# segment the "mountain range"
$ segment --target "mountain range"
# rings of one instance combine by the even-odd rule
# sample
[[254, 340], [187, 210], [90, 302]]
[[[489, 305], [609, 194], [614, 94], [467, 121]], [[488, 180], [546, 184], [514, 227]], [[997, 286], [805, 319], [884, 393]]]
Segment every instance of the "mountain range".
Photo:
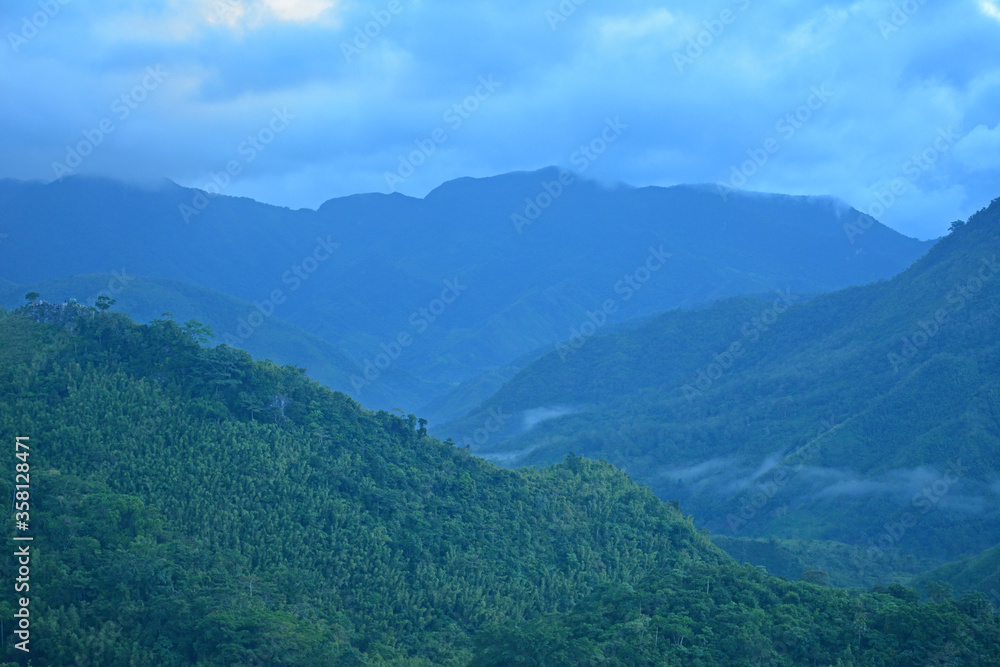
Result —
[[[169, 182], [145, 187], [71, 176], [48, 184], [0, 181], [3, 240], [0, 251], [3, 278], [17, 285], [4, 287], [3, 304], [16, 307], [29, 289], [50, 296], [88, 298], [94, 281], [73, 285], [73, 277], [118, 272], [158, 281], [175, 281], [160, 292], [188, 285], [183, 299], [170, 299], [174, 315], [209, 314], [216, 340], [302, 366], [368, 405], [420, 413], [435, 423], [467, 413], [532, 358], [594, 327], [602, 333], [630, 320], [737, 295], [780, 289], [811, 295], [891, 277], [908, 266], [933, 244], [904, 237], [832, 198], [757, 195], [702, 186], [649, 187], [607, 186], [552, 168], [481, 179], [465, 178], [443, 184], [423, 198], [373, 194], [332, 199], [314, 210], [293, 210], [183, 188]], [[313, 337], [304, 347], [252, 340], [280, 320]], [[194, 287], [242, 300], [218, 309], [220, 298]], [[150, 302], [140, 309], [145, 315], [159, 310]], [[129, 303], [127, 286], [114, 297]], [[319, 352], [316, 337], [331, 346]]]
[[908, 239], [831, 198], [759, 195], [699, 186], [637, 188], [602, 184], [552, 169], [446, 183], [423, 198], [361, 194], [297, 212], [164, 184], [143, 187], [72, 177], [46, 185], [0, 181], [0, 433], [9, 441], [30, 434], [20, 465], [31, 472], [32, 557], [34, 658], [47, 664], [776, 665], [992, 664], [1000, 661], [1000, 619], [989, 600], [995, 595], [1000, 484], [1000, 198], [936, 242]]
[[[508, 465], [533, 465], [558, 460], [569, 452], [610, 461], [652, 488], [663, 499], [677, 498], [714, 533], [743, 537], [828, 540], [859, 546], [871, 554], [853, 565], [860, 575], [891, 550], [943, 561], [992, 547], [1000, 530], [1000, 337], [1000, 200], [996, 200], [935, 245], [928, 254], [894, 278], [812, 297], [791, 290], [723, 299], [700, 309], [676, 309], [615, 333], [560, 347], [526, 366], [474, 412], [441, 428], [438, 432]], [[504, 414], [504, 425], [495, 427], [494, 414]]]
[[[416, 419], [365, 410], [348, 397], [309, 380], [300, 369], [257, 360], [228, 346], [204, 347], [199, 326], [161, 317], [140, 326], [121, 313], [97, 312], [82, 305], [36, 302], [0, 314], [0, 436], [13, 445], [31, 492], [17, 491], [27, 508], [17, 535], [33, 538], [0, 564], [4, 580], [30, 579], [29, 597], [0, 599], [0, 615], [30, 617], [12, 640], [29, 640], [32, 660], [45, 665], [431, 665], [858, 664], [925, 664], [945, 658], [965, 664], [995, 664], [1000, 658], [1000, 619], [983, 594], [941, 595], [922, 603], [918, 592], [895, 583], [869, 591], [829, 589], [821, 572], [804, 572], [802, 581], [787, 581], [733, 561], [693, 527], [693, 519], [606, 463], [570, 457], [550, 468], [508, 471], [431, 437]], [[0, 479], [0, 492], [15, 497], [14, 475]], [[11, 640], [4, 667], [17, 665]]]

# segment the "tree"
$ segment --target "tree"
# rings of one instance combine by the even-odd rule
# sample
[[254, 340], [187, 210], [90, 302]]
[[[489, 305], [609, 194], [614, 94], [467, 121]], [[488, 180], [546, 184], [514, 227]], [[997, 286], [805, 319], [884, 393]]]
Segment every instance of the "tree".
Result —
[[189, 319], [181, 328], [181, 330], [199, 344], [203, 344], [214, 338], [214, 333], [210, 326], [193, 319]]
[[33, 291], [26, 294], [25, 298], [28, 302], [33, 304], [40, 296], [39, 292]]
[[809, 570], [802, 573], [799, 580], [821, 586], [829, 586], [830, 580], [829, 574], [827, 572], [819, 570]]
[[952, 585], [946, 582], [932, 581], [927, 583], [924, 587], [928, 595], [933, 602], [939, 603], [947, 601], [953, 597]]
[[98, 310], [102, 312], [106, 312], [112, 306], [117, 302], [117, 301], [106, 295], [100, 295], [96, 300], [95, 305]]

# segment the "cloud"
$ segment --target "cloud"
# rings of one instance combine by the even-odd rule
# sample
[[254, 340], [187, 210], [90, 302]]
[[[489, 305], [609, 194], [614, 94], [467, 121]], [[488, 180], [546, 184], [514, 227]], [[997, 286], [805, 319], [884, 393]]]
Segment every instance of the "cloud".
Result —
[[812, 497], [821, 500], [835, 500], [839, 498], [881, 498], [890, 500], [902, 506], [914, 503], [917, 498], [924, 496], [933, 499], [935, 506], [970, 513], [984, 512], [988, 504], [983, 496], [987, 491], [985, 486], [953, 474], [949, 466], [943, 471], [927, 466], [910, 469], [895, 469], [877, 475], [863, 476], [851, 470], [814, 467], [805, 467], [799, 471], [798, 477], [813, 488]]
[[601, 34], [607, 41], [614, 45], [626, 44], [638, 39], [651, 38], [662, 38], [668, 35], [670, 30], [677, 22], [676, 18], [668, 10], [661, 8], [655, 8], [641, 14], [600, 18], [598, 24]]
[[688, 484], [696, 482], [703, 482], [717, 475], [734, 464], [734, 459], [714, 458], [709, 460], [690, 464], [685, 466], [663, 469], [659, 475], [669, 481]]
[[300, 23], [330, 21], [337, 23], [334, 11], [339, 3], [334, 0], [194, 0], [202, 16], [209, 24], [225, 26], [235, 30], [254, 29], [261, 29], [278, 22], [289, 22]]
[[1000, 169], [1000, 122], [990, 130], [986, 125], [978, 125], [956, 145], [956, 153], [963, 164], [971, 170], [995, 170]]
[[983, 14], [995, 20], [1000, 21], [1000, 7], [992, 0], [981, 0], [980, 4], [980, 8]]
[[264, 3], [277, 19], [285, 21], [314, 21], [334, 7], [336, 3], [331, 0], [265, 0]]
[[581, 410], [568, 407], [560, 406], [543, 407], [525, 410], [522, 414], [522, 428], [525, 433], [541, 423], [564, 416], [574, 414]]
[[[571, 167], [570, 156], [600, 130], [606, 117], [620, 117], [630, 128], [584, 175], [641, 186], [722, 181], [770, 137], [781, 145], [743, 186], [752, 191], [835, 196], [861, 209], [944, 127], [952, 126], [966, 139], [920, 178], [881, 220], [903, 232], [927, 238], [942, 235], [952, 220], [966, 217], [998, 195], [990, 154], [1000, 118], [1000, 46], [989, 4], [977, 1], [964, 12], [929, 2], [901, 18], [890, 0], [784, 3], [729, 1], [711, 7], [691, 0], [671, 4], [626, 0], [612, 7], [583, 2], [553, 30], [546, 13], [560, 8], [555, 0], [477, 0], [461, 4], [402, 0], [393, 14], [387, 0], [364, 3], [332, 0], [121, 0], [93, 5], [66, 3], [39, 28], [17, 3], [0, 4], [0, 83], [7, 94], [0, 101], [0, 177], [50, 179], [53, 162], [108, 113], [112, 100], [129, 91], [148, 66], [162, 65], [171, 75], [80, 168], [80, 172], [126, 178], [138, 171], [199, 187], [226, 163], [236, 146], [268, 119], [273, 106], [287, 106], [298, 119], [227, 191], [282, 205], [315, 207], [330, 197], [362, 191], [387, 191], [385, 172], [438, 126], [448, 128], [448, 138], [398, 190], [419, 197], [447, 179], [556, 165]], [[504, 85], [457, 128], [446, 127], [443, 113], [474, 91], [479, 77], [492, 75]], [[790, 136], [776, 125], [806, 102], [812, 87], [824, 85], [835, 94]], [[878, 25], [885, 21], [900, 23], [885, 39]], [[680, 72], [674, 56], [697, 54]]]

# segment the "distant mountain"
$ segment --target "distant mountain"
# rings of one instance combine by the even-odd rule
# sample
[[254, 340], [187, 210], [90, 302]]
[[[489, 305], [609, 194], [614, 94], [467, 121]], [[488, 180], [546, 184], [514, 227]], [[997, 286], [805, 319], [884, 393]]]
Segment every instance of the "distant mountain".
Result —
[[941, 241], [915, 265], [893, 279], [807, 299], [792, 289], [760, 297], [738, 297], [698, 310], [675, 310], [633, 328], [560, 348], [528, 365], [479, 408], [438, 432], [510, 466], [555, 461], [570, 452], [609, 460], [653, 488], [661, 498], [678, 498], [714, 532], [740, 536], [830, 540], [863, 546], [877, 556], [894, 548], [939, 561], [991, 546], [1000, 528], [1000, 242], [1000, 199]]
[[955, 562], [949, 563], [919, 575], [912, 580], [914, 586], [930, 591], [932, 582], [947, 584], [956, 595], [972, 592], [979, 592], [987, 596], [994, 605], [1000, 606], [1000, 543], [980, 553], [970, 557], [964, 557]]
[[[128, 312], [139, 322], [148, 322], [168, 314], [181, 323], [193, 319], [212, 327], [215, 345], [226, 342], [257, 357], [305, 368], [311, 376], [335, 390], [349, 393], [352, 388], [350, 377], [355, 371], [354, 363], [330, 343], [285, 322], [273, 314], [263, 319], [266, 324], [255, 326], [257, 316], [263, 317], [255, 305], [216, 291], [172, 280], [149, 278], [132, 274], [125, 266], [112, 273], [75, 276], [22, 285], [7, 282], [0, 285], [0, 305], [10, 309], [23, 305], [25, 294], [32, 291], [42, 294], [45, 300], [56, 303], [75, 298], [84, 305], [93, 305], [99, 296], [108, 296], [116, 301], [113, 310]], [[368, 397], [373, 404], [397, 407], [415, 403], [425, 394], [441, 389], [413, 378], [400, 369], [392, 368], [386, 372], [388, 380], [372, 387]]]
[[[894, 581], [914, 586], [917, 577], [937, 566], [937, 561], [904, 554], [893, 548], [883, 549], [876, 553], [868, 553], [865, 546], [854, 546], [836, 542], [812, 540], [733, 537], [715, 533], [712, 537], [713, 543], [728, 553], [738, 562], [765, 567], [769, 573], [794, 581], [801, 579], [807, 572], [820, 572], [827, 576], [830, 586], [852, 588], [868, 588]], [[862, 570], [855, 565], [862, 560], [866, 563]]]
[[[417, 412], [469, 379], [494, 376], [520, 357], [606, 325], [729, 296], [778, 289], [814, 294], [893, 276], [924, 254], [931, 244], [906, 238], [832, 199], [717, 192], [711, 187], [605, 187], [554, 169], [445, 183], [421, 200], [400, 195], [360, 195], [329, 200], [316, 211], [286, 209], [165, 184], [147, 189], [98, 180], [70, 177], [47, 185], [0, 181], [0, 227], [9, 235], [0, 246], [0, 276], [20, 284], [126, 268], [137, 275], [188, 282], [257, 304], [342, 350], [355, 365], [352, 396], [380, 408], [374, 385], [396, 383], [388, 370], [397, 368], [427, 384], [421, 399], [400, 408]], [[391, 395], [407, 395], [406, 386], [385, 390]], [[472, 406], [451, 403], [446, 413]]]
[[572, 456], [548, 469], [507, 471], [428, 436], [418, 420], [365, 410], [349, 398], [312, 382], [298, 369], [252, 360], [243, 351], [197, 344], [198, 329], [162, 319], [140, 326], [121, 313], [95, 313], [77, 304], [45, 303], [0, 312], [0, 438], [7, 442], [18, 473], [0, 477], [0, 495], [24, 504], [16, 556], [0, 560], [0, 577], [31, 579], [30, 597], [0, 599], [0, 615], [30, 618], [30, 630], [3, 643], [5, 665], [19, 664], [14, 643], [28, 637], [33, 665], [276, 665], [581, 665], [927, 664], [943, 655], [969, 665], [997, 664], [1000, 659], [1000, 616], [979, 596], [921, 605], [917, 592], [896, 584], [879, 590], [832, 590], [815, 581], [789, 582], [735, 563], [694, 528], [692, 519], [609, 465]]

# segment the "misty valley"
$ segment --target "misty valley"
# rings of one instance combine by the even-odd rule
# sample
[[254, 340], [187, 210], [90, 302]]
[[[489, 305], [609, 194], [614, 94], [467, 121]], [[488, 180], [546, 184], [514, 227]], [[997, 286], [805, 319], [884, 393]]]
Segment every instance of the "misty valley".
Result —
[[441, 0], [14, 0], [0, 4], [0, 495], [9, 500], [0, 568], [0, 667], [1000, 667], [1000, 0], [669, 1]]
[[0, 183], [5, 210], [26, 221], [1, 246], [2, 425], [8, 441], [23, 437], [30, 485], [3, 481], [30, 512], [30, 605], [19, 608], [4, 600], [6, 615], [30, 610], [32, 658], [48, 664], [529, 664], [840, 665], [1000, 664], [1000, 619], [997, 615], [1000, 519], [1000, 382], [996, 253], [1000, 246], [1000, 199], [934, 242], [918, 242], [872, 221], [860, 239], [849, 232], [865, 215], [831, 199], [716, 192], [702, 187], [634, 188], [574, 178], [529, 229], [511, 223], [519, 205], [559, 173], [547, 170], [448, 182], [421, 199], [379, 194], [330, 200], [316, 211], [283, 209], [220, 196], [190, 225], [177, 216], [192, 192], [171, 183], [142, 187], [101, 179], [71, 178], [48, 184]]

